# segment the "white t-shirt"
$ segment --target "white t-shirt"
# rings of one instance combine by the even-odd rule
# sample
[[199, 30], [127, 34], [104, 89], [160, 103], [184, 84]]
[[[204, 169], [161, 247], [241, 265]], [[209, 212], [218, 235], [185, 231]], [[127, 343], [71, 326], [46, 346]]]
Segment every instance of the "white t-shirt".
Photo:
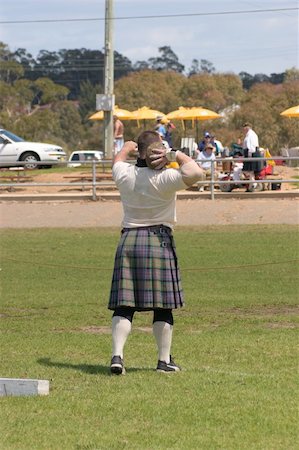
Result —
[[176, 209], [175, 205], [176, 199], [176, 191], [186, 189], [187, 185], [183, 181], [180, 170], [174, 169], [152, 170], [146, 167], [138, 167], [135, 165], [120, 161], [114, 164], [112, 171], [115, 182], [120, 192], [124, 215], [122, 226], [126, 228], [163, 224], [172, 228], [176, 221]]
[[248, 149], [248, 155], [249, 157], [255, 152], [257, 147], [259, 147], [259, 142], [257, 134], [251, 129], [249, 129], [244, 139], [243, 144], [243, 149]]
[[214, 153], [213, 152], [210, 154], [205, 153], [205, 151], [201, 151], [203, 152], [200, 152], [196, 160], [196, 162], [198, 162], [201, 168], [205, 170], [211, 170], [211, 162], [209, 161], [214, 161], [216, 158]]

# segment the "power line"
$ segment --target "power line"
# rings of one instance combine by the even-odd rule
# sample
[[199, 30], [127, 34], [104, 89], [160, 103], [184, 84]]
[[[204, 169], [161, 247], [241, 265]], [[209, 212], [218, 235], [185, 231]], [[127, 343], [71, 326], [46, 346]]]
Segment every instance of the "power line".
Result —
[[[271, 12], [277, 12], [298, 11], [299, 7], [290, 7], [288, 8], [274, 8], [253, 10], [233, 11], [220, 11], [216, 12], [196, 13], [170, 14], [151, 15], [141, 16], [125, 16], [115, 17], [110, 20], [128, 20], [151, 19], [157, 19], [186, 17], [201, 16], [231, 15], [242, 14], [251, 14]], [[2, 21], [0, 21], [0, 24], [12, 24], [47, 23], [72, 22], [102, 21], [105, 21], [105, 18], [75, 18], [71, 19], [50, 19], [28, 20]]]

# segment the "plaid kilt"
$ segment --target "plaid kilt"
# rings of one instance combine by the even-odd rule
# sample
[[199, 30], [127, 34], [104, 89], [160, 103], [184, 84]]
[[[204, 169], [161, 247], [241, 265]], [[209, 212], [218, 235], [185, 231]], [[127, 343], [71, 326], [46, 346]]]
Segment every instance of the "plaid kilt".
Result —
[[108, 308], [113, 310], [117, 307], [122, 306], [132, 307], [138, 310], [146, 310], [158, 308], [162, 308], [173, 309], [182, 307], [184, 304], [180, 273], [178, 268], [176, 251], [171, 228], [161, 225], [144, 227], [128, 229], [123, 229], [121, 237], [116, 253], [115, 258], [114, 269]]

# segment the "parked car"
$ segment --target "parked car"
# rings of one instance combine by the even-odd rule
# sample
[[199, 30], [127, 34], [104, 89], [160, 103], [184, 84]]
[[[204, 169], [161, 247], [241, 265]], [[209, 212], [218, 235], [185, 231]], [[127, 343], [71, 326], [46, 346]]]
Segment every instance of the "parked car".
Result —
[[[7, 167], [17, 166], [19, 162], [25, 162], [24, 167], [28, 169], [32, 169], [44, 167], [49, 167], [60, 162], [66, 161], [66, 154], [60, 146], [53, 145], [45, 143], [29, 142], [16, 135], [11, 132], [4, 129], [0, 129], [0, 163], [3, 168], [7, 163]], [[44, 164], [38, 164], [39, 162]]]
[[94, 161], [92, 160], [99, 161], [103, 159], [103, 157], [104, 153], [102, 151], [88, 150], [81, 150], [79, 151], [74, 151], [71, 155], [68, 161], [68, 167], [76, 167], [81, 166], [82, 162], [89, 162]]

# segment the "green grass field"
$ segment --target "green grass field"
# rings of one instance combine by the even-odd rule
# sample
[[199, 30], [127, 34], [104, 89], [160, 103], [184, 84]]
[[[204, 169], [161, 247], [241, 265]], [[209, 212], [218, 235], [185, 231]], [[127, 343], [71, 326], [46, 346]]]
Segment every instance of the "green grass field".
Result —
[[175, 233], [186, 299], [186, 308], [175, 312], [174, 342], [172, 352], [177, 363], [185, 369], [181, 373], [168, 375], [155, 373], [157, 357], [154, 339], [151, 332], [151, 313], [136, 314], [125, 352], [127, 376], [111, 377], [108, 371], [111, 356], [110, 313], [107, 307], [114, 253], [119, 235], [118, 229], [69, 229], [1, 230], [1, 244], [1, 377], [50, 379], [50, 395], [46, 397], [5, 397], [0, 400], [0, 448], [4, 450], [85, 449], [151, 449], [298, 450], [298, 229], [294, 226], [214, 226], [216, 227], [178, 228]]

